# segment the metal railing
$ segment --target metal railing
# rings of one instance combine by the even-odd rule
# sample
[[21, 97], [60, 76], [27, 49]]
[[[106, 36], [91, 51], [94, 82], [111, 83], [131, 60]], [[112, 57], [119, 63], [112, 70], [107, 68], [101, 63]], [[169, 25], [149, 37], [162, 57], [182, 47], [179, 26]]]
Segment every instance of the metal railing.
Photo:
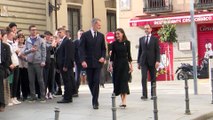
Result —
[[194, 8], [198, 10], [212, 9], [213, 9], [213, 0], [195, 0], [194, 4]]
[[144, 0], [144, 7], [143, 9], [144, 13], [148, 13], [150, 14], [155, 13], [170, 12], [173, 10], [172, 4], [172, 0]]

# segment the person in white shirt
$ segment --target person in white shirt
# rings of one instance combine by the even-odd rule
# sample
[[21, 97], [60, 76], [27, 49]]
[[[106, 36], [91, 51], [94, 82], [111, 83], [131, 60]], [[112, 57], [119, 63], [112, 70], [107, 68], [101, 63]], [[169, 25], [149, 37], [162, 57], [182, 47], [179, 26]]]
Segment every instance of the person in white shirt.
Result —
[[17, 100], [17, 91], [19, 76], [19, 67], [18, 69], [19, 63], [18, 56], [16, 52], [17, 52], [17, 45], [13, 43], [13, 41], [15, 33], [8, 27], [6, 30], [7, 34], [7, 44], [9, 45], [11, 53], [11, 57], [12, 63], [10, 66], [10, 68], [12, 72], [13, 76], [12, 80], [12, 84], [10, 85], [11, 89], [11, 102], [14, 104], [20, 104], [21, 102]]

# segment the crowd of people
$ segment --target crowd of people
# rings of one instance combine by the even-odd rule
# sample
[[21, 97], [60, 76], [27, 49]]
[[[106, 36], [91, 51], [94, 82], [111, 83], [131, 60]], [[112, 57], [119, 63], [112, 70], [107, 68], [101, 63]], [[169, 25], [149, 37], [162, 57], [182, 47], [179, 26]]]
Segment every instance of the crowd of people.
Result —
[[[53, 99], [54, 96], [58, 95], [62, 95], [62, 82], [66, 87], [67, 83], [63, 80], [67, 78], [73, 83], [67, 88], [72, 88], [68, 91], [70, 91], [72, 96], [77, 97], [80, 84], [80, 76], [83, 81], [83, 84], [85, 84], [86, 78], [86, 72], [79, 67], [79, 62], [74, 61], [79, 61], [79, 56], [74, 48], [74, 44], [76, 44], [76, 51], [78, 51], [77, 42], [80, 41], [80, 37], [84, 30], [79, 30], [78, 35], [78, 39], [73, 41], [69, 38], [70, 31], [65, 29], [64, 27], [60, 27], [53, 35], [50, 31], [45, 31], [43, 34], [39, 33], [35, 25], [29, 25], [29, 36], [27, 37], [22, 31], [17, 29], [17, 23], [12, 22], [4, 29], [0, 29], [0, 54], [1, 52], [0, 67], [0, 111], [4, 111], [5, 106], [11, 106], [19, 104], [23, 101], [35, 102], [37, 100], [41, 102], [46, 102], [47, 99]], [[74, 62], [77, 73], [75, 80], [73, 71], [70, 73], [66, 72], [66, 69], [73, 70], [74, 66]], [[67, 45], [66, 50], [62, 49], [62, 41], [65, 36], [68, 42], [64, 44]], [[65, 65], [65, 61], [67, 66], [63, 66], [61, 70], [61, 64]], [[67, 56], [63, 56], [66, 51]], [[63, 73], [68, 73], [65, 77]], [[61, 53], [58, 52], [61, 50]]]
[[[58, 28], [54, 34], [49, 31], [45, 31], [43, 34], [39, 33], [35, 25], [29, 25], [29, 36], [25, 36], [22, 30], [17, 30], [17, 25], [13, 22], [10, 23], [7, 28], [0, 31], [0, 108], [0, 112], [4, 111], [5, 106], [11, 106], [21, 104], [21, 102], [26, 100], [32, 103], [39, 100], [41, 103], [45, 103], [47, 99], [52, 99], [56, 95], [62, 95], [62, 99], [56, 103], [69, 103], [73, 102], [73, 97], [78, 97], [78, 93], [81, 82], [85, 83], [86, 79], [92, 96], [92, 105], [93, 109], [99, 109], [99, 86], [103, 84], [101, 81], [102, 77], [101, 72], [103, 70], [103, 66], [106, 61], [106, 55], [109, 54], [110, 62], [107, 70], [112, 73], [112, 80], [114, 88], [113, 92], [114, 92], [116, 96], [121, 95], [121, 103], [120, 107], [126, 107], [126, 97], [130, 92], [128, 82], [133, 70], [131, 52], [131, 45], [123, 29], [121, 28], [116, 29], [115, 34], [115, 41], [110, 45], [111, 47], [107, 49], [104, 35], [99, 31], [101, 28], [101, 20], [95, 17], [91, 22], [91, 27], [88, 31], [78, 30], [78, 39], [74, 40], [71, 40], [70, 31], [63, 27]], [[138, 68], [142, 70], [142, 79], [143, 95], [140, 99], [147, 99], [147, 87], [146, 79], [147, 70], [150, 70], [152, 84], [156, 81], [155, 79], [156, 69], [159, 63], [159, 49], [157, 39], [151, 35], [151, 25], [146, 25], [145, 31], [148, 37], [144, 37], [140, 38], [140, 46], [138, 54]], [[61, 80], [63, 81], [64, 89], [64, 93], [62, 93], [62, 84]]]

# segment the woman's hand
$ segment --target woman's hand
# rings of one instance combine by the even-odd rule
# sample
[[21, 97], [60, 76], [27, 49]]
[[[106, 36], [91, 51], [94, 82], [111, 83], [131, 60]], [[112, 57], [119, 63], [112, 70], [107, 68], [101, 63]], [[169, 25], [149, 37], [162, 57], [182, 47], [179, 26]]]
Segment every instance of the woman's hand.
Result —
[[131, 63], [129, 63], [129, 73], [132, 73], [133, 72], [133, 68]]

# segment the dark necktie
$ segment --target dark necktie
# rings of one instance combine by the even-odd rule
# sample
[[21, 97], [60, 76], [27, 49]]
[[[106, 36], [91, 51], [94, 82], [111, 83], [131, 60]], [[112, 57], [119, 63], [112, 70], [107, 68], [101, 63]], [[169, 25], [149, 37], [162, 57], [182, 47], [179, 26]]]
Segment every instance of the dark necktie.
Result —
[[94, 38], [97, 38], [97, 32], [94, 32]]
[[148, 46], [148, 44], [149, 36], [146, 36], [146, 38], [145, 45]]

